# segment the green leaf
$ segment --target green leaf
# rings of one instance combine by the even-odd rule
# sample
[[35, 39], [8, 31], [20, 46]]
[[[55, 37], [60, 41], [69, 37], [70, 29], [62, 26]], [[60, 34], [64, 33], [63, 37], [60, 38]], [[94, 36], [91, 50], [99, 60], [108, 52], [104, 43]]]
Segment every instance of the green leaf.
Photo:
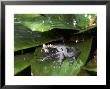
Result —
[[15, 14], [16, 19], [18, 19], [18, 23], [19, 22], [25, 26], [33, 31], [36, 31], [43, 32], [51, 30], [55, 28], [64, 29], [66, 29], [79, 30], [80, 34], [82, 32], [90, 29], [96, 27], [96, 24], [92, 25], [93, 26], [88, 26], [89, 21], [95, 16], [97, 15], [95, 14], [45, 14], [44, 16], [42, 15], [35, 16], [35, 14], [31, 14], [31, 15], [29, 14], [25, 15], [27, 14], [22, 15], [24, 14], [19, 15], [21, 14]]
[[81, 33], [92, 29], [96, 27], [97, 27], [97, 22], [96, 17], [97, 19], [96, 14], [75, 14], [74, 17], [75, 15], [75, 20], [77, 24], [76, 25], [76, 29], [79, 29], [79, 32], [76, 33]]
[[56, 14], [58, 15], [53, 14], [49, 15], [48, 14], [44, 16], [40, 16], [35, 18], [28, 18], [24, 19], [25, 15], [24, 14], [24, 18], [23, 16], [18, 18], [21, 23], [25, 26], [33, 31], [38, 31], [43, 32], [48, 31], [54, 28], [69, 29], [73, 29], [72, 20], [73, 16], [72, 18], [72, 15], [68, 15]]
[[82, 69], [90, 71], [97, 72], [97, 65], [96, 65], [92, 67], [85, 67]]
[[82, 28], [80, 29], [84, 29], [88, 27], [89, 27], [89, 20], [93, 18], [93, 17], [97, 15], [94, 14], [75, 14], [75, 19], [77, 23], [77, 25], [75, 26]]
[[[35, 58], [32, 62], [31, 66], [32, 68], [32, 72], [34, 76], [73, 76], [77, 75], [80, 71], [81, 67], [83, 67], [85, 64], [87, 60], [91, 49], [92, 39], [93, 38], [89, 39], [86, 41], [72, 45], [73, 46], [77, 47], [81, 52], [81, 53], [77, 59], [77, 60], [73, 65], [69, 65], [71, 64], [66, 60], [68, 59], [64, 60], [64, 61], [61, 67], [62, 68], [54, 68], [55, 66], [56, 65], [52, 62], [47, 63], [43, 62], [39, 62], [36, 60], [39, 60]], [[39, 55], [42, 56], [41, 52], [40, 51], [41, 48], [39, 47], [37, 47], [35, 53], [38, 57]]]
[[30, 29], [26, 28], [20, 24], [18, 23], [17, 22], [14, 26], [14, 51], [16, 51], [29, 48], [41, 45], [44, 43], [45, 43], [58, 40], [62, 38], [61, 37], [52, 32], [51, 31], [42, 33], [40, 32], [32, 32]]
[[83, 69], [88, 71], [97, 72], [97, 50], [96, 50], [90, 55], [92, 56], [88, 59], [90, 59], [88, 63], [83, 67]]
[[90, 71], [97, 72], [97, 64], [94, 64], [89, 61], [86, 66], [83, 67], [84, 70]]
[[41, 16], [40, 14], [15, 14], [14, 17], [15, 24], [16, 22], [20, 22], [20, 20], [33, 19], [36, 17]]
[[78, 75], [79, 76], [90, 76], [90, 74], [85, 70], [81, 69]]
[[15, 16], [14, 14], [15, 18], [23, 18], [21, 19], [25, 18], [23, 19], [34, 18], [42, 15], [38, 14], [15, 14]]
[[15, 55], [14, 58], [14, 75], [15, 75], [20, 72], [26, 68], [31, 65], [31, 60], [32, 60], [34, 56], [33, 53], [26, 53], [28, 54]]

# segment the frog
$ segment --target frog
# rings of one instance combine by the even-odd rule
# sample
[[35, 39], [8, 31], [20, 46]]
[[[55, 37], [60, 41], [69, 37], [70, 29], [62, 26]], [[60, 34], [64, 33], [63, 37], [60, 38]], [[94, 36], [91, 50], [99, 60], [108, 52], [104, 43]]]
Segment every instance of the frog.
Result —
[[68, 59], [71, 64], [73, 64], [76, 60], [80, 54], [81, 53], [79, 49], [74, 47], [70, 47], [65, 45], [59, 44], [55, 45], [49, 44], [45, 45], [47, 44], [43, 44], [42, 49], [41, 47], [41, 52], [43, 56], [43, 58], [39, 61], [55, 61], [61, 66], [65, 58]]

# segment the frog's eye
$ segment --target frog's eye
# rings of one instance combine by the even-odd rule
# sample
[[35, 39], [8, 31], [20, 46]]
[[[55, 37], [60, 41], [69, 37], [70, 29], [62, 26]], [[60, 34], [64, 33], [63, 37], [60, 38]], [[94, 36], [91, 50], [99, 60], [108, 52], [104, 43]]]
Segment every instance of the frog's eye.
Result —
[[48, 49], [44, 49], [45, 53], [49, 53], [49, 50]]
[[60, 49], [63, 51], [63, 48]]

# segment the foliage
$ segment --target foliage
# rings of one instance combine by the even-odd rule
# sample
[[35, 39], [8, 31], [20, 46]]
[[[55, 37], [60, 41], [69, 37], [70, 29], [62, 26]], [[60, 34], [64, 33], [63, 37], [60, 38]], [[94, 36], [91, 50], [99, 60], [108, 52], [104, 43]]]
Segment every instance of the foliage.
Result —
[[[62, 76], [66, 75], [73, 76], [71, 75], [76, 75], [80, 72], [80, 68], [85, 65], [87, 59], [90, 52], [92, 40], [91, 38], [87, 40], [87, 41], [79, 43], [72, 45], [73, 46], [78, 48], [79, 50], [80, 48], [81, 53], [79, 57], [78, 57], [76, 62], [71, 65], [70, 64], [67, 60], [68, 59], [65, 59], [61, 67], [62, 68], [58, 68], [58, 66], [54, 66], [56, 65], [52, 62], [48, 63], [44, 62], [45, 63], [41, 62], [40, 64], [37, 60], [38, 59], [34, 59], [32, 65], [32, 71], [33, 75], [57, 75], [61, 76], [62, 74]], [[39, 55], [42, 56], [41, 52], [40, 51], [41, 48], [36, 48], [35, 54], [36, 52], [38, 57]], [[57, 68], [54, 68], [55, 67]]]
[[[39, 54], [41, 57], [40, 51], [43, 43], [44, 44], [59, 41], [65, 41], [65, 40], [64, 36], [60, 33], [61, 29], [65, 31], [66, 32], [70, 30], [72, 31], [70, 33], [74, 36], [75, 34], [79, 35], [80, 34], [89, 34], [86, 32], [90, 31], [97, 26], [96, 19], [96, 14], [47, 14], [43, 15], [39, 14], [15, 14], [14, 19], [14, 52], [16, 53], [19, 51], [21, 51], [33, 48], [33, 47], [36, 48], [35, 51], [26, 53], [24, 54], [18, 54], [14, 55], [15, 59], [14, 60], [14, 74], [16, 74], [22, 71], [29, 66], [31, 66], [31, 71], [34, 76], [37, 75], [46, 75], [48, 76], [53, 75], [51, 76], [56, 75], [60, 76], [63, 75], [79, 75], [83, 67], [84, 68], [85, 66], [85, 70], [83, 71], [88, 70], [86, 65], [86, 68], [85, 65], [91, 51], [92, 43], [92, 34], [90, 34], [90, 37], [85, 37], [89, 39], [79, 42], [80, 43], [67, 42], [66, 45], [76, 47], [81, 51], [81, 53], [77, 59], [77, 61], [72, 65], [70, 65], [68, 61], [65, 59], [63, 63], [61, 68], [53, 68], [55, 67], [53, 63], [54, 62], [44, 63], [43, 62], [41, 63], [37, 62], [36, 55], [34, 54]], [[60, 31], [56, 32], [56, 29]], [[90, 71], [92, 71], [91, 69]], [[69, 38], [69, 35], [68, 36]]]

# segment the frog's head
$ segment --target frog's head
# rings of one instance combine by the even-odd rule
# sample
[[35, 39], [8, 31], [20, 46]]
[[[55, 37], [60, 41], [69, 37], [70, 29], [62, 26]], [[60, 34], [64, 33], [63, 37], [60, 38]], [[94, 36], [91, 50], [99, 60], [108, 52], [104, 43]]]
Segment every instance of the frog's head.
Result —
[[49, 53], [49, 50], [47, 45], [43, 44], [43, 46], [41, 50], [42, 53]]
[[43, 44], [43, 46], [41, 50], [41, 52], [46, 53], [51, 53], [55, 52], [55, 48], [56, 50], [55, 46], [50, 44], [48, 45]]

